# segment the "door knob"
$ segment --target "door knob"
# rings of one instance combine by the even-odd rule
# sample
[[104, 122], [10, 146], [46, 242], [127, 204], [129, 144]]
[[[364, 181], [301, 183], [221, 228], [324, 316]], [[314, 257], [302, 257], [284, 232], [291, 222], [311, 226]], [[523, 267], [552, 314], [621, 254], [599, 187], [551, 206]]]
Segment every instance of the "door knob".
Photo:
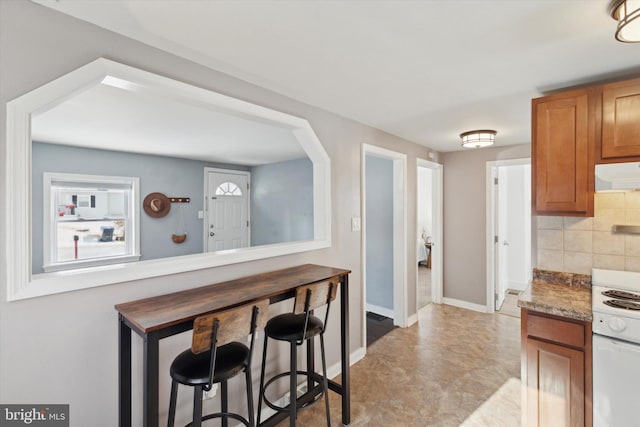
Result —
[[212, 238], [215, 234], [214, 232], [210, 232], [209, 234]]

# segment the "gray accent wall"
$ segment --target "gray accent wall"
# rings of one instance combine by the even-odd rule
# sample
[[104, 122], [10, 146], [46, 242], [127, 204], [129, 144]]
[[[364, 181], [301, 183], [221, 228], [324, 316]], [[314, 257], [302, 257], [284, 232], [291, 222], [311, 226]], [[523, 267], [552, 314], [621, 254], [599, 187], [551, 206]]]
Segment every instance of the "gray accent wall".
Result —
[[313, 205], [313, 163], [306, 158], [251, 167], [250, 216], [251, 246], [305, 240], [312, 240], [314, 236]]
[[[351, 218], [361, 216], [361, 159], [363, 142], [407, 154], [407, 235], [416, 237], [416, 158], [428, 159], [429, 149], [198, 64], [25, 0], [0, 1], [0, 154], [0, 163], [4, 165], [7, 153], [5, 103], [98, 58], [103, 57], [303, 118], [309, 121], [331, 160], [332, 247], [325, 249], [110, 285], [12, 302], [6, 302], [6, 276], [0, 274], [0, 402], [6, 404], [31, 402], [70, 403], [73, 426], [114, 426], [118, 424], [118, 319], [115, 304], [179, 291], [306, 263], [313, 263], [349, 269], [350, 346], [353, 362], [364, 353], [362, 273], [361, 233], [351, 230]], [[170, 386], [168, 371], [172, 359], [190, 346], [191, 332], [162, 340], [160, 345], [159, 376], [160, 402], [168, 402]], [[134, 335], [132, 342], [133, 360], [133, 425], [142, 425], [142, 340]], [[331, 370], [340, 363], [339, 329], [340, 311], [332, 309], [327, 327], [327, 363]], [[408, 315], [415, 316], [415, 238], [406, 242]], [[186, 424], [190, 416], [192, 395], [181, 392], [178, 403], [177, 423]], [[5, 248], [9, 245], [5, 223], [0, 221], [0, 271], [7, 271]], [[289, 354], [274, 354], [268, 365], [269, 375], [279, 366], [286, 366]], [[291, 310], [291, 300], [270, 306], [272, 315]], [[242, 388], [230, 390], [230, 401], [244, 399]], [[159, 424], [166, 424], [167, 407], [161, 404]], [[0, 196], [0, 216], [4, 217], [7, 210], [6, 199]], [[476, 297], [465, 295], [466, 281], [456, 294], [461, 299]], [[3, 191], [12, 191], [3, 170]], [[475, 285], [484, 279], [475, 273]], [[205, 410], [217, 400], [205, 401]], [[461, 169], [460, 178], [467, 172]]]
[[365, 158], [366, 202], [366, 304], [393, 310], [393, 198], [393, 161], [367, 154]]
[[[57, 172], [81, 174], [138, 177], [140, 181], [140, 238], [141, 260], [146, 260], [198, 253], [203, 252], [203, 220], [197, 218], [198, 211], [203, 209], [204, 181], [204, 167], [212, 167], [247, 171], [248, 167], [158, 156], [111, 151], [44, 143], [32, 143], [32, 150], [32, 273], [43, 273], [43, 172]], [[190, 203], [173, 204], [169, 213], [163, 218], [152, 218], [142, 211], [141, 206], [144, 197], [151, 192], [160, 192], [169, 197], [190, 197]], [[181, 208], [187, 235], [185, 242], [181, 244], [174, 243], [171, 238], [173, 233], [182, 233], [182, 227], [177, 231], [177, 224], [180, 213]]]
[[444, 175], [444, 246], [443, 250], [444, 270], [444, 297], [450, 299], [482, 306], [486, 306], [486, 207], [486, 161], [492, 161], [530, 157], [531, 146], [526, 144], [516, 146], [487, 148], [443, 153]]

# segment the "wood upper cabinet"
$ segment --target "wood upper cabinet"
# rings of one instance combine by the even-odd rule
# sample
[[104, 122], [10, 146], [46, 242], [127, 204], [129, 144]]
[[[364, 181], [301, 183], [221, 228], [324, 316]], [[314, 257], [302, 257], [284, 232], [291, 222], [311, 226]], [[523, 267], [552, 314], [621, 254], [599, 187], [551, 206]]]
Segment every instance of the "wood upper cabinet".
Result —
[[599, 157], [598, 161], [605, 163], [615, 161], [640, 161], [640, 78], [631, 80], [603, 85], [602, 90], [602, 137], [598, 152]]
[[535, 99], [532, 100], [532, 201], [534, 214], [547, 215], [593, 216], [594, 166], [593, 156], [596, 118], [594, 110], [598, 101], [593, 89], [582, 89]]
[[592, 394], [591, 323], [543, 314], [522, 309], [522, 357], [521, 365], [522, 393], [522, 426], [548, 427], [552, 426], [567, 427], [592, 426], [592, 411], [591, 398]]

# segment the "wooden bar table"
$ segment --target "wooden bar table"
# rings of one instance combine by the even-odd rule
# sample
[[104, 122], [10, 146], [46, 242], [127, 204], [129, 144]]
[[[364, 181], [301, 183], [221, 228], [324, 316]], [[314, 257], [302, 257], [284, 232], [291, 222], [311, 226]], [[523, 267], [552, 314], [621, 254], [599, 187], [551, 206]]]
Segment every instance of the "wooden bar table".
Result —
[[[342, 423], [347, 426], [350, 422], [349, 338], [348, 281], [349, 270], [309, 264], [255, 275], [220, 283], [115, 305], [119, 315], [119, 426], [130, 427], [132, 422], [132, 392], [131, 330], [143, 338], [143, 427], [159, 426], [159, 340], [192, 329], [194, 319], [200, 315], [222, 310], [267, 297], [273, 303], [294, 297], [296, 287], [336, 279], [340, 282], [341, 362], [341, 383], [329, 380], [329, 388], [342, 396]], [[273, 426], [287, 418], [287, 414], [278, 413], [263, 422], [260, 426]], [[314, 363], [312, 352], [310, 362]]]

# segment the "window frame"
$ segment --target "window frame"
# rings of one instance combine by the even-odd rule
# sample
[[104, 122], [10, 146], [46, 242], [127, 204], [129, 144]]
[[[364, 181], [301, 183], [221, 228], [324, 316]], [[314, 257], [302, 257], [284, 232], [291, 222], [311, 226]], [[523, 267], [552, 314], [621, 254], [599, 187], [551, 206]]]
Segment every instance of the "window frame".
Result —
[[[45, 215], [43, 215], [43, 268], [46, 273], [73, 270], [81, 268], [95, 267], [139, 261], [141, 256], [140, 249], [140, 210], [139, 177], [131, 177], [43, 172], [43, 204]], [[125, 240], [126, 254], [114, 256], [60, 262], [55, 260], [57, 253], [57, 235], [56, 194], [52, 189], [57, 181], [89, 188], [128, 188], [128, 193], [125, 202], [125, 236], [131, 236]]]
[[[0, 271], [7, 301], [15, 301], [101, 286], [119, 284], [168, 275], [184, 273], [328, 248], [332, 246], [331, 160], [308, 120], [215, 92], [209, 88], [199, 87], [103, 58], [98, 59], [40, 86], [6, 103], [6, 151], [2, 173], [6, 214], [1, 227], [3, 232], [4, 268]], [[40, 224], [32, 224], [31, 127], [31, 116], [83, 91], [108, 81], [124, 82], [129, 89], [202, 104], [228, 114], [245, 116], [289, 129], [313, 164], [314, 239], [308, 240], [223, 251], [132, 262], [122, 266], [116, 265], [52, 273], [32, 274], [32, 228]]]

